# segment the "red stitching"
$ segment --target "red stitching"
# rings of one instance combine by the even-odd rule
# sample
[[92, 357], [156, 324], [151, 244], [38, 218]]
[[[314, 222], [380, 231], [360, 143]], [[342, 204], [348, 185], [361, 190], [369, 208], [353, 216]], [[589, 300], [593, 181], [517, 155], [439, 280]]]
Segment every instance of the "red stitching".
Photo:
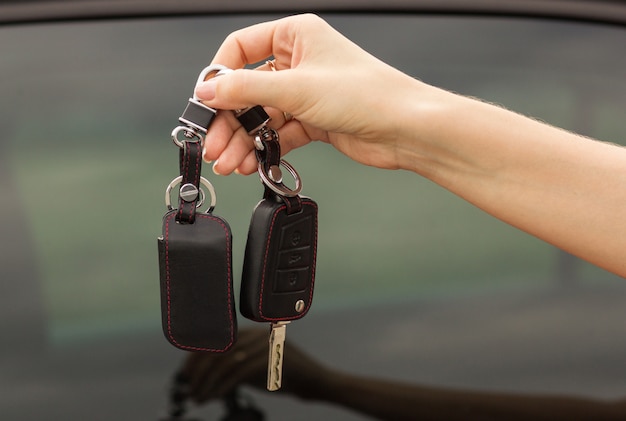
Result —
[[199, 185], [200, 181], [200, 175], [201, 171], [200, 167], [201, 163], [201, 156], [200, 145], [198, 142], [196, 153], [196, 163], [195, 161], [196, 166], [196, 170], [195, 174], [194, 183], [197, 187]]
[[[195, 186], [199, 186], [201, 174], [201, 161], [200, 144], [197, 142], [191, 144], [187, 142], [185, 147], [190, 148], [195, 148], [193, 152], [195, 155], [195, 171], [193, 180], [189, 180], [189, 174], [191, 157], [191, 153], [184, 153], [183, 167], [181, 171], [182, 179], [181, 184], [191, 181]], [[191, 202], [186, 202], [179, 199], [180, 205], [178, 212], [178, 219], [181, 220], [186, 212], [192, 213], [189, 216], [189, 220], [184, 222], [194, 223], [195, 213], [194, 211], [197, 203], [197, 199]], [[190, 207], [188, 211], [185, 208]]]
[[[189, 162], [190, 158], [189, 153], [185, 153], [188, 151], [184, 151], [183, 154], [184, 159], [183, 162], [183, 167], [181, 171], [182, 178], [181, 183], [183, 184], [188, 180]], [[179, 200], [180, 206], [179, 205], [178, 217], [180, 220], [183, 216], [183, 211], [185, 207], [186, 202]], [[188, 148], [189, 143], [185, 143], [183, 148]]]
[[167, 307], [168, 323], [168, 337], [173, 344], [182, 349], [193, 351], [225, 352], [234, 344], [234, 321], [232, 309], [233, 308], [231, 300], [232, 277], [231, 268], [231, 236], [228, 228], [221, 219], [211, 215], [205, 214], [200, 214], [196, 216], [208, 218], [218, 222], [224, 230], [226, 235], [226, 240], [228, 282], [228, 288], [227, 292], [228, 300], [228, 313], [230, 324], [230, 341], [223, 349], [215, 349], [189, 346], [181, 344], [174, 338], [171, 328], [171, 309], [170, 286], [169, 253], [169, 225], [174, 214], [167, 216], [165, 227], [165, 248], [166, 270]]
[[169, 215], [166, 220], [165, 229], [165, 266], [166, 274], [167, 308], [168, 331], [168, 335], [171, 339], [171, 331], [170, 327], [171, 321], [170, 296], [170, 281], [169, 258], [169, 225], [172, 215]]
[[269, 255], [269, 244], [276, 219], [278, 215], [282, 210], [286, 209], [286, 205], [283, 205], [274, 212], [270, 226], [268, 236], [266, 241], [264, 259], [262, 269], [261, 288], [259, 296], [259, 306], [258, 308], [260, 317], [265, 320], [269, 321], [278, 319], [269, 318], [264, 316], [262, 308], [264, 289], [264, 284], [266, 272], [268, 253]]
[[[279, 212], [284, 209], [286, 209], [286, 204], [277, 209], [272, 219], [268, 236], [262, 271], [261, 288], [259, 303], [259, 314], [262, 319], [266, 321], [280, 321], [295, 320], [301, 318], [311, 308], [315, 279], [317, 247], [317, 237], [318, 225], [317, 216], [315, 220], [314, 253], [313, 258], [311, 276], [311, 282], [309, 296], [309, 300], [306, 307], [301, 314], [287, 318], [273, 318], [264, 316], [262, 309], [264, 285], [267, 263], [267, 259], [269, 252], [269, 244], [274, 224]], [[310, 201], [312, 202], [303, 202], [302, 205], [309, 205], [314, 207], [317, 214], [318, 208], [317, 203]]]

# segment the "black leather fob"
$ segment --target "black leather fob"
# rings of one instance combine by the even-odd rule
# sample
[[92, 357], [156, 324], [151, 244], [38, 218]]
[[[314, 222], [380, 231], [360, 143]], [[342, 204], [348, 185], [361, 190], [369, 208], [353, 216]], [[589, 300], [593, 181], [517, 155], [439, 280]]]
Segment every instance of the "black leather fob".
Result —
[[232, 278], [232, 237], [230, 228], [226, 221], [214, 215], [196, 212], [194, 224], [177, 223], [176, 218], [177, 209], [165, 213], [163, 220], [163, 235], [158, 239], [162, 320], [162, 325], [165, 336], [176, 347], [190, 351], [222, 352], [228, 350], [235, 342], [237, 329]]
[[317, 238], [317, 204], [309, 198], [302, 197], [302, 208], [294, 213], [289, 213], [286, 205], [280, 201], [265, 199], [258, 203], [253, 214], [248, 234], [243, 267], [240, 301], [240, 310], [243, 316], [254, 321], [264, 322], [296, 320], [304, 316], [308, 311], [312, 302], [315, 273]]

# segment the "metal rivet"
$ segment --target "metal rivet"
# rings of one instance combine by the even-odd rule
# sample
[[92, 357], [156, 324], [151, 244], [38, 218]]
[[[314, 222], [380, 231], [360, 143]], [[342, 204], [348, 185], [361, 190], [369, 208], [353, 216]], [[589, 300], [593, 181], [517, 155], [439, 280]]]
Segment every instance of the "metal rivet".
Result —
[[305, 308], [305, 302], [302, 300], [298, 300], [295, 305], [295, 310], [299, 313], [301, 313]]
[[186, 202], [192, 202], [197, 199], [198, 195], [198, 189], [192, 184], [190, 183], [182, 185], [179, 192], [180, 197]]
[[274, 165], [269, 168], [269, 170], [268, 175], [271, 180], [276, 183], [282, 183], [282, 171], [281, 171], [279, 166], [275, 165]]

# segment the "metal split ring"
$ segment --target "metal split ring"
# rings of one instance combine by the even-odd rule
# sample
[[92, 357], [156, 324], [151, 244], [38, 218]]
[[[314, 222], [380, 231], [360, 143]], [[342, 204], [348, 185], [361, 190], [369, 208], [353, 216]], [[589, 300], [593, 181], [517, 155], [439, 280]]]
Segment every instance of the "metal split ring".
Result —
[[[208, 191], [211, 197], [210, 205], [206, 212], [206, 213], [210, 213], [214, 210], [216, 203], [216, 196], [214, 188], [212, 184], [204, 177], [200, 177], [200, 184], [205, 187]], [[171, 202], [171, 192], [173, 188], [182, 182], [182, 176], [178, 176], [170, 182], [166, 189], [165, 196], [165, 203], [168, 210], [172, 210], [173, 208]], [[198, 194], [200, 196], [197, 204], [196, 209], [202, 206], [205, 200], [205, 191], [201, 188], [197, 192], [195, 197], [191, 197], [188, 201], [192, 201], [196, 199]], [[179, 191], [179, 194], [183, 195], [186, 193], [180, 191], [187, 185], [183, 185]]]
[[282, 183], [282, 173], [278, 166], [272, 166], [269, 171], [266, 171], [264, 165], [260, 163], [258, 165], [258, 172], [262, 182], [276, 194], [287, 197], [295, 197], [302, 191], [302, 182], [300, 177], [295, 168], [286, 161], [281, 159], [280, 163], [291, 175], [295, 181], [295, 185], [294, 189], [291, 189]]

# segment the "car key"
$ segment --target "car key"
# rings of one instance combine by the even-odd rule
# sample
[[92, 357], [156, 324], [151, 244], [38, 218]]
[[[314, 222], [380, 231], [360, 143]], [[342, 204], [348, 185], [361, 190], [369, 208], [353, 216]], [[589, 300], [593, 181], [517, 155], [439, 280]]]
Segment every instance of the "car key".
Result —
[[[180, 175], [167, 186], [165, 196], [167, 211], [163, 218], [162, 234], [158, 239], [158, 247], [162, 326], [165, 337], [173, 345], [186, 351], [225, 352], [236, 342], [237, 328], [232, 280], [232, 235], [228, 222], [213, 213], [215, 206], [215, 191], [210, 182], [201, 176], [202, 153], [204, 137], [217, 111], [204, 105], [193, 95], [179, 120], [181, 124], [172, 131], [172, 139], [179, 148], [179, 159]], [[199, 82], [210, 74], [219, 72], [224, 66], [211, 65], [203, 70], [198, 78]], [[170, 195], [175, 186], [180, 186], [178, 190], [178, 207], [172, 206]], [[210, 205], [205, 213], [197, 210], [210, 195]]]
[[268, 379], [267, 388], [271, 391], [278, 390], [281, 384], [282, 362], [287, 322], [304, 317], [312, 303], [315, 272], [317, 236], [317, 204], [309, 198], [297, 198], [301, 201], [300, 209], [290, 214], [286, 205], [271, 199], [265, 198], [256, 206], [252, 219], [246, 245], [240, 297], [240, 309], [243, 316], [252, 320], [262, 322], [271, 322], [268, 363]]
[[308, 311], [312, 301], [315, 273], [317, 234], [317, 204], [309, 198], [298, 198], [301, 202], [299, 210], [289, 213], [289, 206], [267, 198], [257, 204], [252, 217], [247, 239], [242, 276], [240, 308], [242, 315], [249, 319], [260, 322], [283, 322], [302, 318]]
[[[271, 391], [279, 390], [282, 382], [282, 367], [287, 324], [306, 315], [312, 302], [315, 273], [317, 238], [317, 205], [312, 199], [299, 196], [302, 186], [299, 175], [292, 166], [280, 158], [280, 149], [277, 132], [267, 126], [269, 117], [260, 105], [236, 113], [236, 116], [249, 134], [253, 135], [258, 161], [258, 172], [265, 187], [264, 198], [257, 204], [252, 217], [246, 245], [240, 296], [240, 311], [246, 317], [257, 322], [270, 322], [267, 389]], [[295, 181], [295, 188], [289, 188], [283, 183], [281, 165], [292, 175]]]
[[270, 326], [269, 351], [268, 360], [267, 387], [268, 391], [274, 391], [280, 389], [282, 382], [282, 369], [283, 363], [284, 347], [286, 336], [286, 325], [291, 322], [286, 321], [282, 321], [280, 322], [272, 322]]

